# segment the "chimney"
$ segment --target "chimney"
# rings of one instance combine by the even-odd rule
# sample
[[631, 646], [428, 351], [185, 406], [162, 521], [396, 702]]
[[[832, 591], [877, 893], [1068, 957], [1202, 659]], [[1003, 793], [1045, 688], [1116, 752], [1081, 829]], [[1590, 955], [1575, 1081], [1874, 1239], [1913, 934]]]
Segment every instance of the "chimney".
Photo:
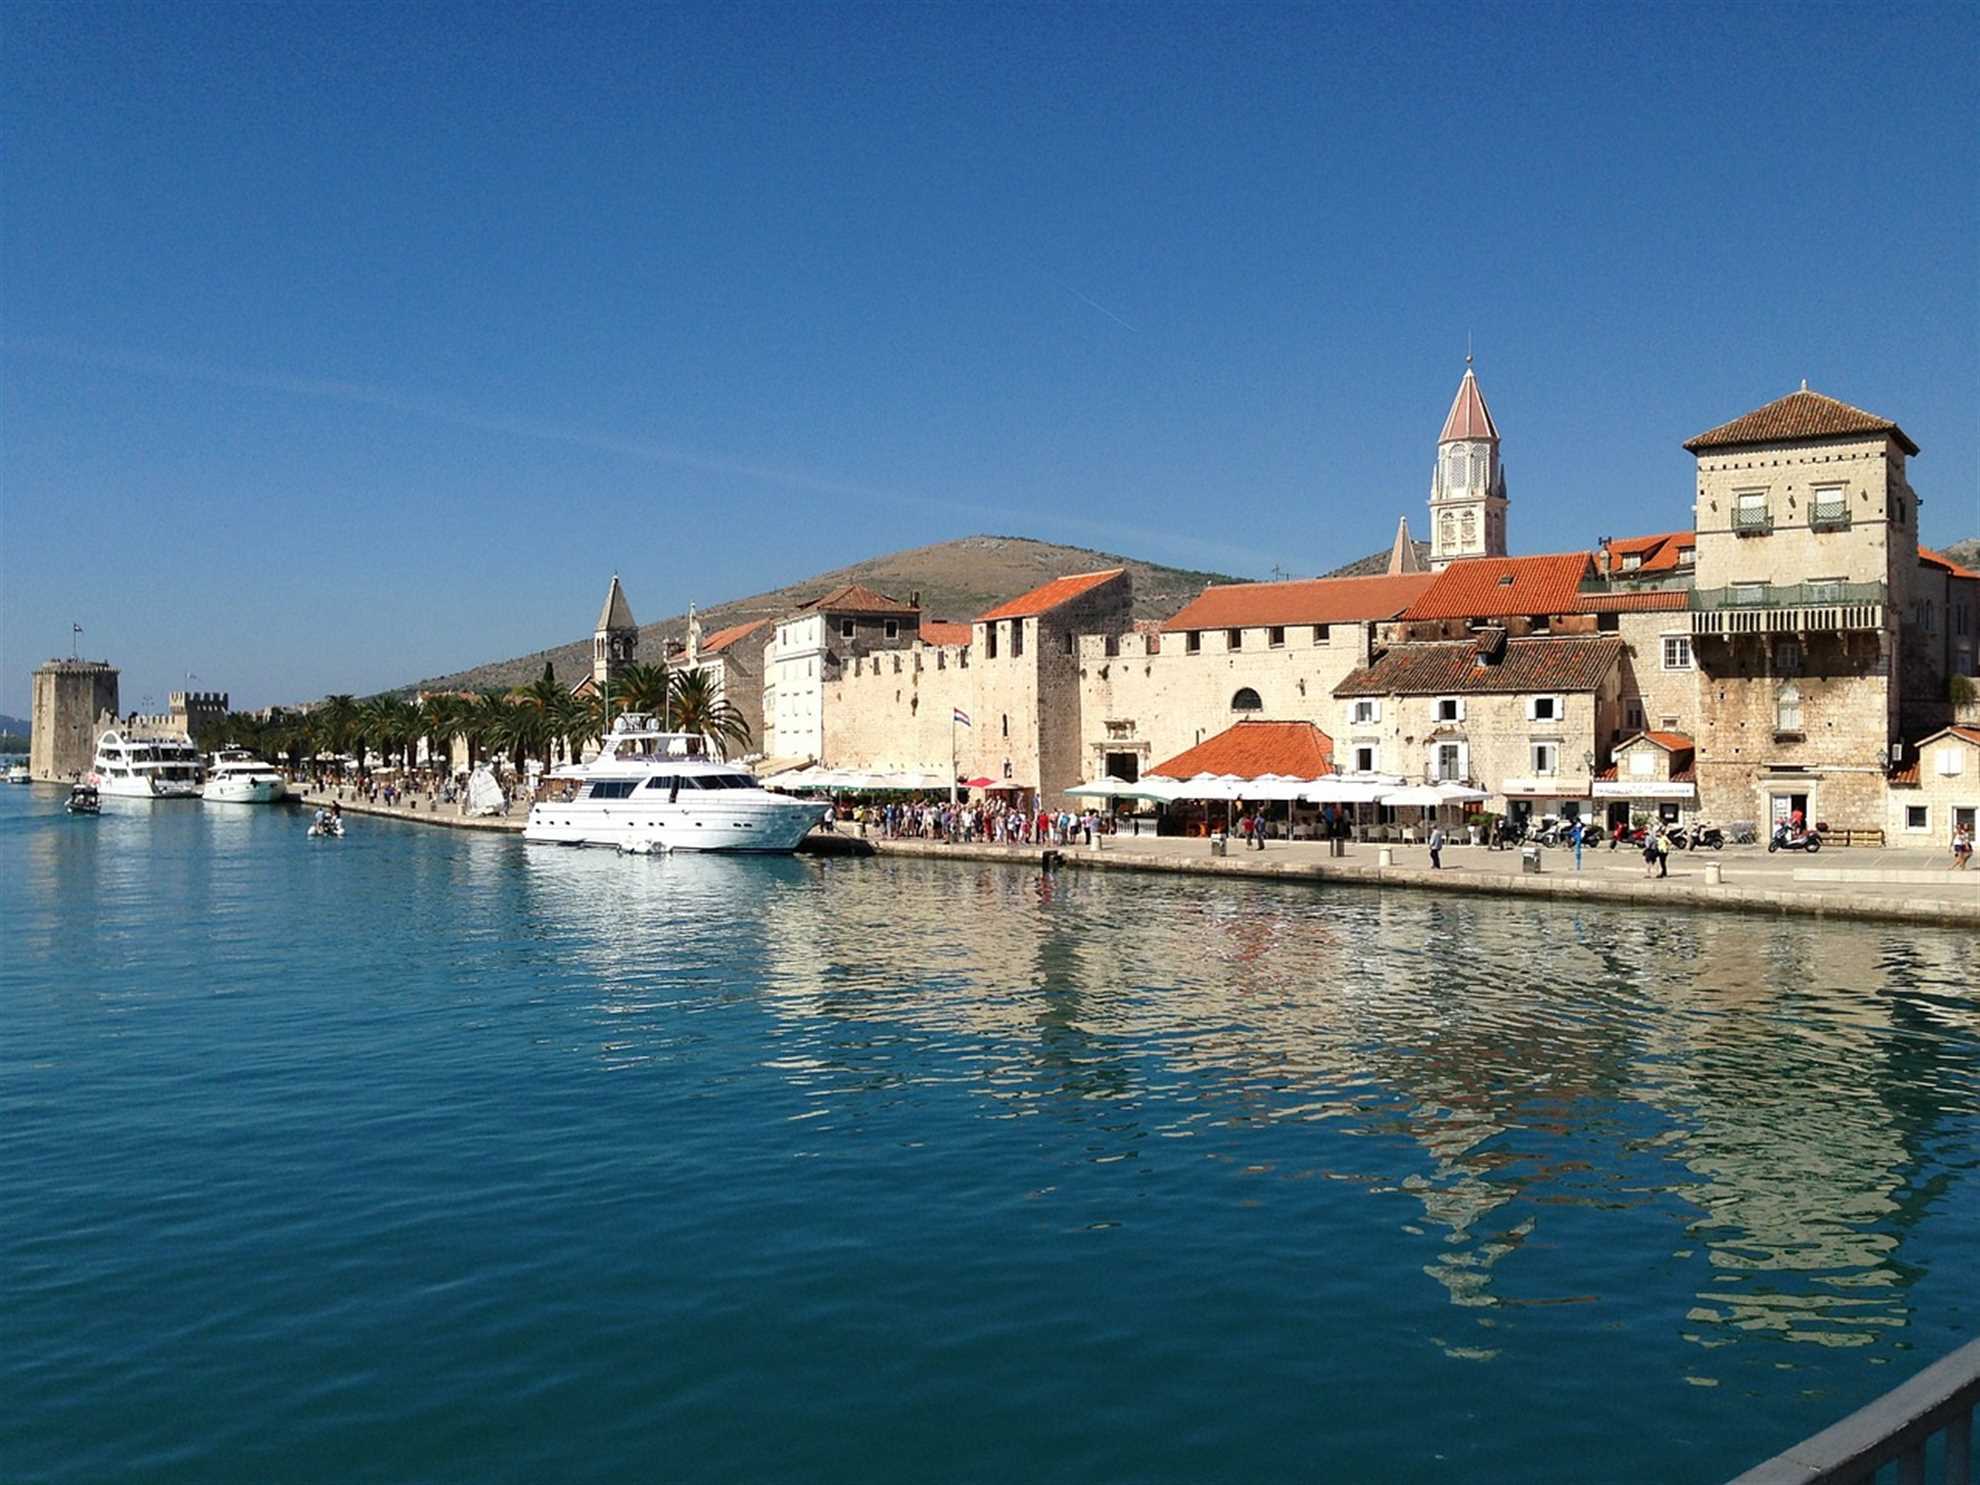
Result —
[[919, 590], [915, 590], [911, 593], [910, 602], [910, 606], [918, 610], [921, 608], [921, 596]]

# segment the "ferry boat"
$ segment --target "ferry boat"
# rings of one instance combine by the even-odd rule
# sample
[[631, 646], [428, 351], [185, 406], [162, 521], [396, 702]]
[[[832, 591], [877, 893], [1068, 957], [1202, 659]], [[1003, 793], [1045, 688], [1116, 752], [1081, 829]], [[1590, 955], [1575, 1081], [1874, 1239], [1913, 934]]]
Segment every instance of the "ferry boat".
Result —
[[598, 757], [588, 764], [557, 771], [545, 783], [555, 794], [532, 805], [524, 832], [525, 841], [650, 849], [789, 853], [826, 814], [828, 805], [791, 799], [765, 790], [747, 768], [717, 758], [704, 736], [656, 731], [649, 717], [633, 714], [618, 717]]
[[279, 772], [247, 750], [238, 748], [223, 748], [213, 755], [207, 780], [201, 792], [207, 802], [238, 803], [278, 802], [286, 796], [287, 786]]
[[85, 780], [106, 796], [151, 798], [198, 797], [201, 791], [201, 771], [198, 752], [187, 737], [131, 738], [112, 728], [99, 737], [92, 770]]

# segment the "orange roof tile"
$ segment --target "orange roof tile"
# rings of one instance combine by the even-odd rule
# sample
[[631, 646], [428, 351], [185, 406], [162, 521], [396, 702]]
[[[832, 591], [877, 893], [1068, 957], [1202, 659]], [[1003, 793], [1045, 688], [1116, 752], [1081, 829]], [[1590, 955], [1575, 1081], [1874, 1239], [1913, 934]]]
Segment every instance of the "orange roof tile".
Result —
[[1586, 613], [1641, 612], [1672, 612], [1686, 610], [1690, 601], [1687, 590], [1679, 588], [1632, 592], [1628, 591], [1596, 594], [1586, 593], [1579, 595], [1579, 607], [1574, 611]]
[[1166, 632], [1193, 630], [1368, 621], [1395, 617], [1425, 592], [1436, 579], [1434, 574], [1421, 573], [1211, 586], [1161, 625]]
[[1650, 730], [1640, 735], [1668, 751], [1676, 752], [1694, 749], [1694, 740], [1688, 735], [1670, 731]]
[[1269, 773], [1310, 780], [1332, 771], [1332, 739], [1311, 722], [1247, 720], [1239, 723], [1145, 772], [1183, 780], [1205, 772], [1254, 779]]
[[978, 616], [977, 622], [1030, 617], [1045, 613], [1090, 591], [1123, 574], [1127, 569], [1117, 568], [1060, 577], [1006, 602]]
[[966, 645], [972, 641], [972, 628], [971, 624], [940, 620], [923, 620], [919, 627], [920, 640], [925, 644], [943, 646]]
[[1921, 563], [1944, 571], [1955, 577], [1980, 579], [1979, 573], [1942, 554], [1928, 549], [1921, 545], [1918, 550]]
[[705, 657], [718, 654], [735, 643], [767, 625], [770, 621], [766, 618], [724, 628], [706, 637], [700, 645], [700, 654]]
[[850, 584], [841, 587], [803, 605], [807, 609], [830, 613], [869, 614], [910, 614], [919, 612], [913, 605], [904, 603], [864, 585]]
[[1622, 657], [1624, 642], [1617, 636], [1580, 638], [1540, 638], [1508, 640], [1497, 663], [1483, 663], [1474, 642], [1468, 640], [1407, 643], [1394, 646], [1369, 665], [1354, 670], [1335, 689], [1334, 696], [1539, 694], [1597, 689]]
[[1475, 375], [1468, 364], [1439, 438], [1439, 443], [1478, 439], [1498, 441], [1499, 433], [1480, 392]]
[[1801, 389], [1686, 441], [1682, 447], [1695, 453], [1709, 449], [1803, 439], [1877, 433], [1890, 434], [1908, 454], [1916, 455], [1920, 450], [1895, 422], [1807, 389], [1805, 383]]
[[[1679, 556], [1686, 549], [1695, 550], [1695, 532], [1688, 530], [1635, 537], [1611, 539], [1607, 544], [1609, 566], [1608, 575], [1623, 573], [1646, 573], [1674, 570], [1680, 565]], [[1640, 559], [1635, 567], [1626, 567], [1621, 559], [1633, 555]], [[1599, 549], [1595, 556], [1598, 570], [1603, 570], [1603, 554]]]
[[1477, 557], [1454, 562], [1437, 575], [1431, 586], [1400, 616], [1406, 621], [1563, 614], [1581, 611], [1578, 587], [1594, 566], [1586, 551], [1530, 557]]

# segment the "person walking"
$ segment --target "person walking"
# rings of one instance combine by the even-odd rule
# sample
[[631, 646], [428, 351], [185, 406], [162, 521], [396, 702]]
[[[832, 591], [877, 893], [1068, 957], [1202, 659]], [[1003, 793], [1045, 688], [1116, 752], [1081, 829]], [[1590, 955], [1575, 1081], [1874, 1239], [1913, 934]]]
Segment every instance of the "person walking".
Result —
[[1576, 873], [1581, 872], [1585, 833], [1583, 821], [1578, 817], [1572, 822], [1571, 835]]
[[1444, 845], [1444, 835], [1440, 822], [1432, 825], [1429, 837], [1429, 851], [1432, 869], [1441, 869], [1441, 851]]
[[1669, 875], [1667, 869], [1670, 846], [1666, 825], [1660, 824], [1654, 830], [1651, 842], [1659, 880], [1665, 878]]
[[1950, 870], [1967, 870], [1973, 851], [1972, 831], [1963, 823], [1956, 828], [1952, 843], [1953, 861]]

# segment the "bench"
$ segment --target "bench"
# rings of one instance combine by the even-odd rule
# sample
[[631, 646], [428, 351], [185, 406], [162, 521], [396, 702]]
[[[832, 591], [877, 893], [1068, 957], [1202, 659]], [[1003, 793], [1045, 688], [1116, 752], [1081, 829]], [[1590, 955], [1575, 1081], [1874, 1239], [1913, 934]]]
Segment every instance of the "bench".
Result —
[[1834, 828], [1822, 832], [1822, 843], [1826, 847], [1872, 846], [1880, 849], [1885, 846], [1885, 831], [1880, 828]]

